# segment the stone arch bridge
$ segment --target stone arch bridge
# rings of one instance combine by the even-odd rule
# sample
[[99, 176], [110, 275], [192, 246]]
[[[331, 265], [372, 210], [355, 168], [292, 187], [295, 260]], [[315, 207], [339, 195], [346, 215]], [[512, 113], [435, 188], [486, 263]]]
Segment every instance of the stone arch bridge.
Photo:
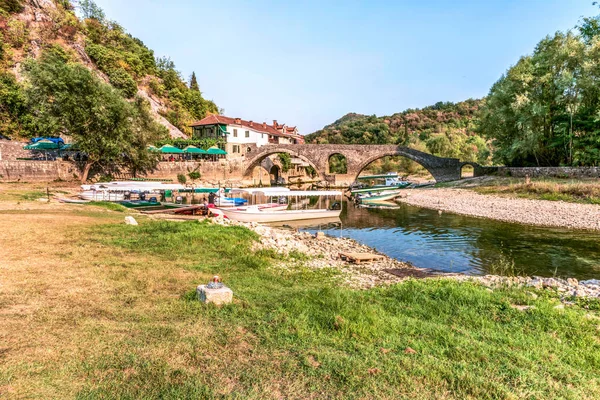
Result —
[[[416, 162], [428, 170], [437, 182], [443, 182], [461, 179], [461, 168], [467, 164], [474, 166], [476, 175], [479, 166], [473, 163], [463, 163], [459, 159], [439, 157], [407, 147], [394, 145], [372, 145], [296, 144], [294, 145], [267, 145], [259, 148], [254, 145], [250, 145], [245, 149], [244, 176], [250, 176], [254, 168], [258, 166], [268, 156], [279, 153], [288, 153], [293, 157], [301, 159], [313, 166], [323, 181], [338, 185], [348, 185], [355, 181], [362, 170], [375, 160], [388, 156], [402, 156]], [[347, 161], [347, 174], [329, 174], [329, 160], [331, 156], [337, 154], [344, 156]]]

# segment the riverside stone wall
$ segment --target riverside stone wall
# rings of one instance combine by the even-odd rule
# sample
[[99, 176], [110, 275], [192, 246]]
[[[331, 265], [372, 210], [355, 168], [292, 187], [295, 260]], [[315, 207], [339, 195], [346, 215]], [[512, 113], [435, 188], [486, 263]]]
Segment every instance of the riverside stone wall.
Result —
[[31, 152], [22, 148], [28, 143], [23, 142], [4, 140], [0, 140], [0, 161], [14, 161], [20, 158], [27, 158], [31, 157]]
[[60, 179], [66, 181], [75, 180], [79, 179], [79, 169], [74, 163], [61, 161], [42, 161], [24, 160], [4, 161], [0, 161], [0, 181], [7, 182], [21, 181], [22, 182], [33, 181], [48, 182]]

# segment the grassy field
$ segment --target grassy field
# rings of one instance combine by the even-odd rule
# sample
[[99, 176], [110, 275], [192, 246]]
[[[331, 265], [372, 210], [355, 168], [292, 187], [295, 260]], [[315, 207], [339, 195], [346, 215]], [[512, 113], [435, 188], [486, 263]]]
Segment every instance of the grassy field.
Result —
[[[275, 398], [383, 398], [452, 399], [507, 398], [553, 398], [594, 399], [600, 397], [600, 307], [596, 301], [555, 310], [558, 300], [546, 291], [535, 298], [525, 290], [507, 289], [488, 290], [474, 284], [440, 280], [410, 281], [390, 287], [360, 292], [341, 287], [335, 270], [311, 271], [301, 265], [306, 256], [296, 255], [289, 269], [276, 268], [284, 260], [273, 251], [252, 251], [257, 235], [245, 229], [194, 222], [179, 223], [140, 219], [138, 228], [122, 224], [125, 213], [95, 206], [46, 204], [5, 194], [0, 207], [0, 398], [150, 398]], [[235, 292], [235, 303], [221, 308], [200, 304], [195, 298], [195, 286], [206, 281], [217, 272]], [[536, 307], [520, 312], [514, 305], [531, 305]]]
[[437, 184], [436, 187], [458, 187], [471, 189], [482, 194], [492, 194], [523, 198], [543, 200], [573, 202], [587, 204], [600, 204], [600, 181], [597, 179], [588, 179], [580, 180], [553, 178], [532, 178], [529, 183], [525, 183], [525, 178], [499, 177], [490, 177], [492, 176], [471, 180]]

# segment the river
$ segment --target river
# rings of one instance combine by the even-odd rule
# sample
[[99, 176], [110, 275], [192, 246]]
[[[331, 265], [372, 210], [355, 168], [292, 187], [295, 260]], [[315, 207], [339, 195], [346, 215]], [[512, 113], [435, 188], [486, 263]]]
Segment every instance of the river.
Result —
[[331, 236], [342, 236], [354, 239], [392, 257], [409, 262], [418, 267], [477, 275], [489, 273], [500, 274], [506, 270], [526, 275], [569, 277], [588, 279], [600, 277], [600, 233], [536, 227], [446, 213], [401, 204], [398, 209], [370, 209], [356, 208], [346, 201], [340, 223], [302, 228], [312, 232], [320, 230]]

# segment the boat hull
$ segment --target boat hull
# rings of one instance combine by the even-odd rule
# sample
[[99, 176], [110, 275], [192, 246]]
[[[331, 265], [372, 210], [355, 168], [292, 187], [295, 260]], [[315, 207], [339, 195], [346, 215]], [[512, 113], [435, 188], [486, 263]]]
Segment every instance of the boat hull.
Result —
[[265, 223], [274, 222], [293, 221], [339, 217], [341, 213], [341, 210], [300, 210], [270, 211], [253, 210], [221, 209], [224, 215], [230, 219], [242, 222], [252, 222]]

